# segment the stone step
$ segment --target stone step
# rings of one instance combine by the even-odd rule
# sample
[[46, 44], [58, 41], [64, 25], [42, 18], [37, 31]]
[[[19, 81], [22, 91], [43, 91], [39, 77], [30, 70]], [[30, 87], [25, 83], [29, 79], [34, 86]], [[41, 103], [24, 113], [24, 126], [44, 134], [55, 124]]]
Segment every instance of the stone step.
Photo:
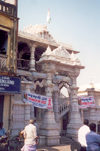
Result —
[[70, 145], [73, 141], [74, 140], [70, 137], [66, 136], [61, 136], [60, 143], [62, 144], [66, 144]]

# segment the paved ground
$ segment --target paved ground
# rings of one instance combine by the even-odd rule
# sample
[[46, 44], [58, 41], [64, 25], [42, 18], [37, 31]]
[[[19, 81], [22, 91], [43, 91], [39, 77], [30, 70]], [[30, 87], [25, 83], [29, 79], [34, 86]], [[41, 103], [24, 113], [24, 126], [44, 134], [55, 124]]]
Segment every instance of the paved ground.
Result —
[[46, 147], [48, 146], [39, 146], [37, 149], [37, 151], [72, 151], [70, 149], [70, 145], [62, 144], [58, 146]]

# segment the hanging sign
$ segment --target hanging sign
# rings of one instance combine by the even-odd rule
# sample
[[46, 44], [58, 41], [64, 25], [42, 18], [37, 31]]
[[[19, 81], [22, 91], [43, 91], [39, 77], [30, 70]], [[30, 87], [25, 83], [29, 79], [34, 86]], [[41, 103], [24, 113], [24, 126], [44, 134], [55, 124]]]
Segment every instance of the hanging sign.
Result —
[[30, 92], [23, 91], [23, 101], [27, 103], [29, 102], [33, 103], [34, 106], [39, 108], [50, 109], [52, 108], [52, 98], [45, 96], [33, 93], [28, 93]]
[[96, 106], [95, 105], [95, 103], [94, 96], [82, 96], [84, 97], [80, 96], [82, 97], [78, 97], [78, 102], [79, 108], [83, 108]]
[[0, 75], [0, 93], [9, 93], [13, 94], [20, 93], [21, 83], [21, 79], [17, 77], [12, 77]]

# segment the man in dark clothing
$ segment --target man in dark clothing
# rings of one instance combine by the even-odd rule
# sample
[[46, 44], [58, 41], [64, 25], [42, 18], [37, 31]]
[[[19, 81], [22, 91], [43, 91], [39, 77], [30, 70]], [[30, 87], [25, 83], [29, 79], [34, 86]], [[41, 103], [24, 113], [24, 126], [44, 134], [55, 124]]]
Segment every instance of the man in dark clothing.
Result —
[[91, 131], [87, 134], [86, 133], [86, 138], [87, 146], [86, 151], [100, 151], [100, 135], [96, 133], [96, 124], [95, 123], [91, 123], [89, 126]]

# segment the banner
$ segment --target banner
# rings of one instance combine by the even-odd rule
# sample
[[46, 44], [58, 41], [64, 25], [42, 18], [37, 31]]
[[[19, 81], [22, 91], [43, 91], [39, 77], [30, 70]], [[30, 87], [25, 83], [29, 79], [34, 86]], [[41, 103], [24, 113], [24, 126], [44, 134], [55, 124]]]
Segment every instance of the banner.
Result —
[[83, 108], [96, 106], [95, 105], [95, 103], [94, 96], [85, 96], [87, 97], [83, 96], [85, 97], [78, 97], [78, 102], [79, 108]]
[[34, 106], [39, 108], [50, 109], [52, 108], [52, 98], [45, 96], [33, 93], [28, 93], [30, 92], [23, 91], [23, 101], [27, 103], [29, 102], [33, 103]]

